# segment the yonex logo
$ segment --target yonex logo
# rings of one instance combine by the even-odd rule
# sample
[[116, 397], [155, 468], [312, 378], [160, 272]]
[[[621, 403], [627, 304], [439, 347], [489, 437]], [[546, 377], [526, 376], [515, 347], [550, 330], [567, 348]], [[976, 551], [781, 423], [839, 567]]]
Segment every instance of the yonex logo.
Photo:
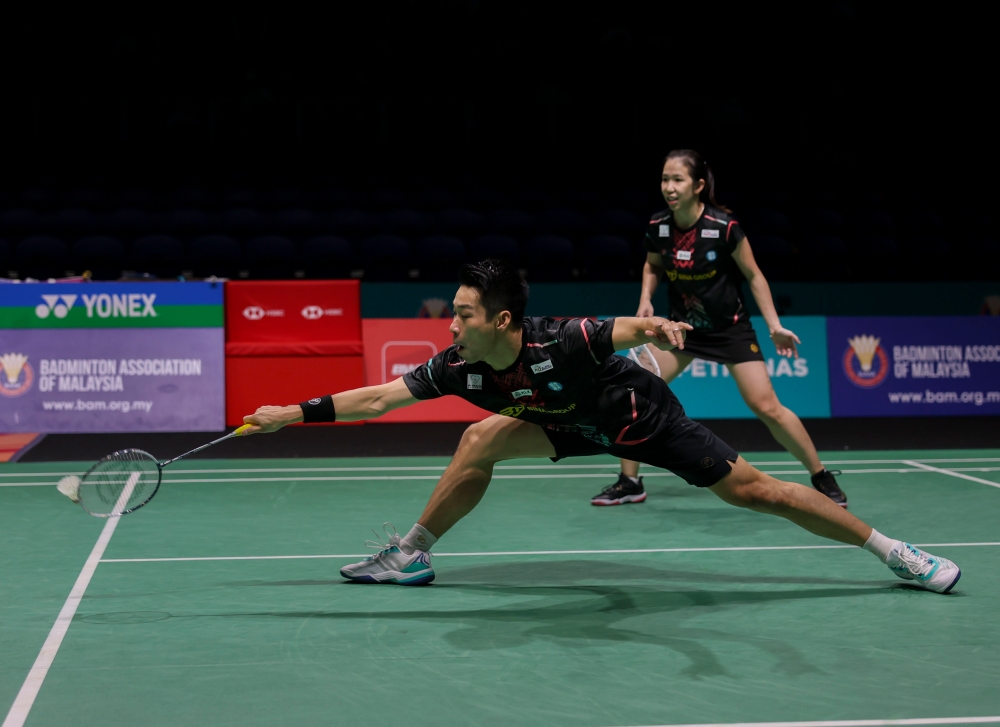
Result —
[[260, 307], [256, 306], [248, 306], [242, 312], [243, 316], [249, 320], [254, 321], [263, 319], [265, 314], [264, 310]]
[[72, 308], [78, 296], [74, 294], [67, 295], [43, 295], [41, 296], [45, 302], [37, 306], [35, 310], [37, 317], [44, 319], [48, 317], [51, 311], [58, 319], [65, 318], [68, 313]]
[[321, 403], [321, 398], [313, 398], [308, 401], [309, 404], [313, 405], [317, 405]]

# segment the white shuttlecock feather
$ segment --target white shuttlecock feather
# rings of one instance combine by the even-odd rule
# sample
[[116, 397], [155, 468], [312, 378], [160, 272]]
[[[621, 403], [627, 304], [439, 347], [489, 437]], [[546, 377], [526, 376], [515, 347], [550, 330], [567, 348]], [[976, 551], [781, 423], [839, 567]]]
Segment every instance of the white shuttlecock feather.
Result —
[[61, 478], [57, 484], [58, 491], [68, 497], [75, 502], [79, 502], [79, 492], [81, 483], [81, 479], [77, 476], [73, 475], [69, 475]]

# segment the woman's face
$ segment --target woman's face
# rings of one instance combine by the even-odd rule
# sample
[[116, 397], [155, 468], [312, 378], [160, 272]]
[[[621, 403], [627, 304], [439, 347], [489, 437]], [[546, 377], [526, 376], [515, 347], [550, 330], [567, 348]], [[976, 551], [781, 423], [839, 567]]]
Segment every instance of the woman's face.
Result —
[[705, 186], [704, 180], [698, 180], [696, 184], [690, 175], [687, 167], [681, 159], [673, 158], [667, 160], [662, 171], [661, 184], [661, 192], [670, 209], [675, 211], [680, 208], [688, 208], [698, 202], [698, 196]]

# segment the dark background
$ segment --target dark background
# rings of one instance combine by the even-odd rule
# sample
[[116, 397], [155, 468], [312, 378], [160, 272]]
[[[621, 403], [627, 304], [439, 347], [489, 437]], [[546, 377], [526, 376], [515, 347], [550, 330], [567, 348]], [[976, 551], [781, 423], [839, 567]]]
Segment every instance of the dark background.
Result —
[[[749, 224], [754, 209], [776, 209], [794, 220], [797, 209], [819, 206], [836, 210], [848, 220], [867, 211], [885, 211], [892, 217], [882, 235], [892, 260], [908, 257], [907, 240], [927, 227], [938, 241], [917, 251], [924, 258], [1000, 257], [992, 216], [997, 189], [989, 28], [965, 12], [939, 7], [930, 13], [902, 3], [818, 2], [788, 8], [749, 3], [623, 3], [598, 5], [441, 0], [421, 3], [339, 3], [310, 10], [290, 7], [52, 12], [6, 19], [1, 28], [2, 81], [0, 204], [35, 209], [138, 205], [129, 190], [170, 191], [166, 205], [225, 206], [243, 202], [232, 188], [252, 190], [251, 204], [321, 208], [345, 204], [383, 208], [427, 206], [443, 193], [468, 208], [571, 206], [583, 211], [616, 206], [642, 216], [663, 206], [657, 192], [661, 159], [673, 147], [699, 148], [716, 170], [720, 200], [734, 206], [750, 232], [785, 233], [797, 255], [803, 247], [794, 232]], [[957, 277], [937, 261], [910, 266], [903, 278]], [[793, 279], [804, 274], [802, 265], [777, 266], [772, 277]], [[969, 264], [959, 279], [996, 277], [992, 270]], [[834, 274], [837, 279], [873, 278], [857, 264]], [[866, 242], [848, 242], [848, 255], [865, 254]], [[6, 233], [12, 248], [22, 230]]]

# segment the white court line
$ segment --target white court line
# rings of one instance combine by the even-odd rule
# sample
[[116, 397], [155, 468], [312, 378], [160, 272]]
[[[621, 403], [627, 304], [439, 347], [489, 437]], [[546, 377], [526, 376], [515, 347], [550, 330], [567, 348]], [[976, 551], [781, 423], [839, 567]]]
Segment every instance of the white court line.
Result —
[[908, 460], [903, 462], [909, 465], [918, 467], [924, 470], [939, 473], [991, 486], [991, 487], [1000, 488], [1000, 483], [993, 482], [980, 478], [970, 476], [956, 471], [959, 468], [945, 469], [929, 466], [916, 461], [910, 461]]
[[111, 517], [107, 521], [94, 547], [86, 561], [70, 593], [1, 727], [22, 727], [52, 664], [94, 573], [121, 518]]
[[[232, 474], [278, 472], [288, 473], [295, 472], [375, 472], [398, 471], [444, 471], [445, 465], [431, 466], [393, 467], [326, 467], [262, 468], [186, 469], [182, 467], [174, 467], [173, 472], [191, 474]], [[914, 460], [885, 459], [867, 460], [828, 460], [825, 464], [832, 465], [902, 464], [914, 461], [932, 463], [1000, 462], [1000, 457], [987, 458], [918, 459]], [[537, 470], [596, 469], [618, 469], [620, 464], [570, 464], [498, 465], [495, 470], [513, 470], [526, 469]], [[78, 474], [78, 472], [77, 471], [40, 472], [0, 473], [0, 478], [60, 477], [69, 474]], [[758, 461], [750, 462], [754, 467], [769, 466], [798, 466], [795, 461]], [[956, 470], [967, 469], [974, 471], [983, 471], [978, 468], [951, 468]]]
[[[184, 484], [229, 483], [238, 484], [254, 482], [326, 482], [367, 480], [390, 481], [438, 480], [440, 475], [370, 475], [360, 474], [356, 476], [314, 476], [268, 477], [172, 478], [163, 480], [163, 484]], [[900, 474], [921, 473], [927, 471], [951, 473], [960, 478], [964, 475], [956, 474], [963, 471], [982, 472], [991, 472], [1000, 471], [1000, 467], [952, 468], [948, 470], [927, 467], [915, 462], [916, 467], [900, 468], [842, 469], [841, 474], [872, 474], [887, 473]], [[588, 479], [606, 478], [609, 474], [571, 473], [565, 474], [549, 473], [545, 474], [495, 475], [492, 480], [543, 479]], [[761, 470], [766, 474], [785, 477], [801, 477], [808, 476], [808, 472], [804, 469], [779, 471]], [[0, 482], [0, 487], [44, 487], [51, 486], [52, 482]], [[648, 472], [643, 477], [677, 477], [671, 472]], [[999, 487], [1000, 485], [976, 478], [965, 478]], [[208, 470], [212, 473], [225, 472], [218, 470]], [[186, 474], [175, 470], [175, 474]]]
[[989, 716], [987, 717], [952, 717], [874, 720], [836, 720], [812, 721], [721, 723], [666, 724], [644, 727], [900, 727], [926, 725], [951, 725], [974, 724], [987, 724], [1000, 722], [1000, 716]]
[[[770, 551], [849, 549], [856, 547], [849, 545], [805, 545], [801, 546], [743, 546], [686, 548], [633, 549], [514, 551], [434, 553], [434, 557], [485, 557], [508, 556], [629, 554], [715, 552], [747, 552]], [[368, 554], [316, 554], [310, 555], [240, 556], [226, 556], [102, 559], [100, 563], [182, 562], [197, 561], [291, 560], [296, 559], [341, 559], [366, 557]], [[960, 543], [917, 543], [917, 547], [927, 548], [936, 547], [967, 547], [1000, 546], [1000, 542], [964, 542]]]

